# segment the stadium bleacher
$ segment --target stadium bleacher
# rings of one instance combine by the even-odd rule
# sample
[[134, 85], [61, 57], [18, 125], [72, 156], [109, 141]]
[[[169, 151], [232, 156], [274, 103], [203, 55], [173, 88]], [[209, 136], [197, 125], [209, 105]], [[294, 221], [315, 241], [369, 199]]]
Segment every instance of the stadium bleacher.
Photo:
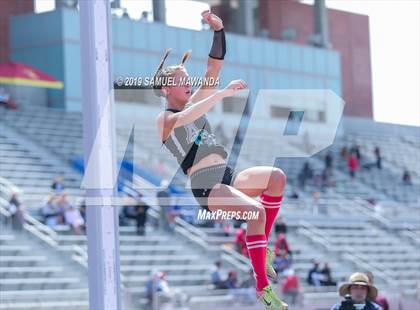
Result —
[[[340, 163], [338, 153], [342, 146], [358, 142], [369, 160], [373, 160], [372, 146], [388, 138], [375, 135], [365, 135], [352, 132], [347, 138], [337, 138], [330, 149], [336, 157], [333, 176], [337, 185], [322, 192], [318, 203], [319, 213], [314, 214], [310, 192], [319, 190], [316, 185], [309, 183], [305, 191], [299, 190], [300, 199], [285, 199], [281, 212], [289, 226], [288, 239], [294, 251], [293, 266], [299, 277], [305, 293], [305, 302], [323, 297], [329, 300], [336, 298], [336, 287], [317, 290], [307, 285], [305, 280], [313, 259], [330, 263], [335, 281], [344, 281], [353, 270], [374, 270], [379, 287], [386, 289], [398, 287], [408, 296], [415, 296], [420, 274], [418, 246], [420, 238], [419, 220], [411, 215], [419, 211], [418, 200], [419, 181], [414, 160], [419, 143], [409, 135], [394, 136], [390, 145], [380, 144], [384, 158], [382, 171], [361, 171], [353, 182], [345, 171], [346, 163]], [[154, 231], [155, 227], [148, 226], [147, 237], [137, 236], [133, 227], [121, 227], [120, 244], [122, 281], [125, 289], [136, 302], [144, 305], [147, 301], [145, 295], [145, 286], [150, 277], [150, 271], [155, 268], [167, 272], [169, 285], [180, 292], [188, 304], [198, 306], [224, 303], [233, 298], [229, 292], [209, 289], [209, 270], [216, 259], [223, 258], [231, 268], [237, 264], [240, 277], [244, 277], [249, 265], [228, 251], [223, 251], [223, 246], [232, 246], [234, 234], [227, 236], [221, 228], [192, 227], [188, 223], [178, 222], [174, 234]], [[80, 195], [81, 175], [72, 170], [71, 161], [82, 154], [82, 122], [80, 113], [38, 107], [34, 108], [24, 106], [19, 112], [4, 111], [0, 117], [2, 129], [0, 137], [2, 164], [2, 176], [15, 185], [22, 193], [22, 198], [29, 211], [34, 211], [49, 192], [52, 179], [57, 175], [65, 175], [66, 190], [73, 198]], [[25, 230], [32, 238], [25, 238], [11, 230], [1, 232], [1, 267], [2, 310], [19, 300], [15, 308], [36, 307], [41, 309], [87, 307], [87, 296], [86, 281], [81, 280], [86, 270], [86, 236], [76, 235], [67, 226], [57, 226], [50, 236], [56, 245], [39, 254], [32, 250], [35, 235]], [[264, 150], [252, 148], [242, 150], [239, 167], [264, 164], [276, 157], [276, 148], [282, 147], [280, 140]], [[161, 157], [160, 145], [156, 144], [149, 126], [139, 123], [135, 130], [151, 133], [141, 135], [148, 138], [140, 141], [147, 150], [137, 162], [141, 164]], [[277, 163], [289, 175], [286, 195], [299, 186], [296, 180], [302, 165], [302, 159], [278, 159]], [[52, 264], [48, 258], [51, 255], [61, 255], [76, 262], [82, 271], [75, 274], [67, 266]], [[413, 187], [406, 187], [399, 183], [403, 169], [408, 167], [413, 177]], [[324, 151], [308, 160], [316, 172], [321, 173]], [[381, 202], [381, 212], [376, 212], [366, 201], [369, 197]], [[123, 157], [125, 145], [118, 144], [119, 157]], [[118, 128], [120, 138], [127, 134], [126, 128]], [[402, 148], [411, 150], [404, 156], [400, 153]], [[255, 143], [264, 137], [254, 136]], [[247, 293], [243, 292], [241, 299], [246, 300]]]

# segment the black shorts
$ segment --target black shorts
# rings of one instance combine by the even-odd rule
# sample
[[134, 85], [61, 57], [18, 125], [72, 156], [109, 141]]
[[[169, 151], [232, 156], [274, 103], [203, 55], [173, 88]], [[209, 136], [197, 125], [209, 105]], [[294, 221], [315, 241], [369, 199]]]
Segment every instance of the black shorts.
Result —
[[208, 197], [212, 188], [217, 184], [220, 183], [233, 186], [234, 181], [237, 175], [237, 173], [231, 167], [226, 164], [220, 164], [196, 170], [190, 177], [191, 183], [191, 190], [195, 198], [200, 206], [205, 209], [209, 211], [208, 206]]

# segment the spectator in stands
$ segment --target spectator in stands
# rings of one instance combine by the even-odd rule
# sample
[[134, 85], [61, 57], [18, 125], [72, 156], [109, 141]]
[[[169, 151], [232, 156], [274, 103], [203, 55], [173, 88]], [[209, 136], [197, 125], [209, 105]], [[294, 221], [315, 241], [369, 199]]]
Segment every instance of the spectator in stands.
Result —
[[80, 214], [82, 217], [85, 223], [86, 223], [86, 204], [85, 200], [82, 200], [81, 205], [80, 203], [79, 210]]
[[282, 289], [282, 293], [284, 294], [286, 303], [294, 305], [297, 303], [297, 298], [299, 294], [300, 288], [299, 279], [295, 272], [292, 268], [289, 268], [284, 271], [285, 278], [283, 282]]
[[168, 302], [173, 298], [173, 294], [166, 279], [166, 273], [159, 271], [160, 272], [153, 271], [150, 280], [146, 284], [146, 293], [149, 303], [153, 305], [155, 296], [158, 295], [159, 303], [164, 303]]
[[24, 208], [18, 198], [18, 195], [15, 191], [14, 194], [13, 192], [9, 201], [7, 209], [11, 215], [12, 228], [16, 230], [21, 230], [23, 229], [24, 219], [24, 212], [25, 214]]
[[278, 236], [280, 233], [285, 234], [287, 233], [287, 226], [282, 215], [279, 215], [276, 220], [274, 229], [275, 231], [276, 236]]
[[350, 152], [350, 153], [354, 153], [356, 156], [359, 162], [362, 160], [362, 157], [359, 145], [355, 144], [351, 147]]
[[138, 21], [143, 22], [148, 22], [148, 18], [149, 12], [145, 11], [142, 11], [140, 20]]
[[280, 249], [274, 260], [273, 265], [274, 270], [280, 275], [284, 272], [283, 271], [289, 268], [291, 264], [291, 260], [290, 256], [286, 250], [284, 249]]
[[242, 223], [239, 229], [237, 230], [235, 239], [235, 243], [237, 251], [243, 255], [247, 257], [248, 257], [248, 252], [246, 244], [246, 231], [247, 225], [246, 223]]
[[346, 146], [343, 146], [340, 151], [340, 156], [343, 161], [346, 161], [348, 156], [348, 150]]
[[56, 176], [53, 181], [52, 186], [51, 184], [51, 189], [57, 194], [59, 194], [65, 189], [63, 181], [63, 177], [61, 176]]
[[0, 88], [0, 106], [3, 106], [8, 109], [14, 110], [18, 110], [18, 106], [17, 105], [11, 96], [6, 92], [4, 88]]
[[402, 181], [404, 185], [412, 185], [411, 175], [409, 171], [406, 168], [403, 174]]
[[357, 171], [359, 167], [359, 163], [357, 157], [355, 153], [351, 153], [351, 154], [348, 159], [347, 163], [349, 172], [352, 179], [354, 179]]
[[143, 197], [144, 196], [140, 193], [139, 192], [137, 197], [136, 197], [133, 205], [124, 206], [123, 209], [123, 215], [127, 218], [136, 220], [137, 234], [140, 235], [144, 235], [145, 233], [145, 227], [147, 219], [147, 210], [149, 209], [149, 205], [146, 204], [141, 197]]
[[56, 202], [57, 198], [53, 195], [49, 195], [46, 202], [45, 203], [42, 207], [41, 210], [41, 214], [43, 218], [43, 222], [49, 227], [53, 227], [60, 223], [62, 220], [63, 213], [61, 209], [57, 206]]
[[169, 230], [169, 224], [168, 220], [170, 209], [170, 202], [171, 196], [168, 188], [169, 184], [168, 180], [164, 179], [165, 180], [162, 180], [160, 184], [161, 190], [158, 191], [156, 195], [158, 203], [160, 207], [160, 214], [159, 225], [161, 229], [165, 230]]
[[64, 223], [64, 215], [66, 210], [70, 208], [70, 204], [68, 200], [68, 194], [66, 193], [64, 193], [57, 197], [57, 204], [60, 212], [59, 223]]
[[284, 233], [279, 233], [275, 241], [274, 247], [274, 251], [276, 255], [279, 255], [280, 251], [283, 250], [287, 253], [285, 254], [291, 254], [291, 251], [289, 245], [287, 241], [286, 236]]
[[292, 193], [289, 197], [293, 199], [299, 199], [299, 194], [297, 190], [295, 189], [293, 189]]
[[321, 280], [323, 276], [320, 270], [319, 269], [319, 262], [315, 260], [312, 260], [313, 263], [313, 267], [309, 270], [307, 278], [307, 283], [310, 285], [318, 287], [321, 286]]
[[321, 275], [322, 273], [323, 277], [321, 281], [321, 285], [326, 286], [336, 286], [336, 282], [332, 279], [331, 271], [330, 267], [328, 263], [325, 263], [323, 268], [321, 271]]
[[215, 264], [213, 271], [211, 273], [211, 282], [214, 286], [215, 289], [223, 289], [224, 287], [224, 280], [222, 266], [222, 262], [220, 261], [216, 261]]
[[237, 289], [238, 287], [238, 283], [237, 272], [233, 270], [232, 270], [230, 271], [229, 271], [227, 279], [224, 281], [223, 285], [225, 289]]
[[377, 296], [378, 292], [377, 288], [370, 284], [367, 276], [363, 273], [353, 273], [350, 277], [348, 282], [343, 284], [339, 289], [340, 296], [345, 297], [346, 295], [350, 295], [348, 300], [343, 301], [336, 304], [330, 310], [337, 310], [352, 309], [375, 310], [379, 310], [383, 309], [380, 306], [373, 302]]
[[310, 165], [309, 162], [305, 162], [303, 167], [298, 176], [299, 182], [300, 185], [302, 189], [305, 189], [305, 187], [307, 183], [308, 180], [312, 179], [314, 175], [313, 170]]
[[374, 152], [376, 160], [376, 165], [378, 169], [381, 169], [382, 167], [382, 160], [381, 151], [379, 147], [377, 145], [374, 150]]
[[332, 151], [328, 151], [324, 158], [325, 169], [331, 169], [333, 164], [333, 156], [331, 152]]
[[75, 206], [71, 205], [65, 210], [64, 215], [65, 223], [69, 225], [72, 229], [74, 233], [79, 235], [82, 234], [83, 229], [84, 225], [84, 221], [79, 211]]
[[[388, 301], [386, 297], [378, 293], [378, 295], [371, 301], [373, 301], [377, 304], [382, 307], [382, 310], [390, 310], [390, 307]], [[364, 273], [368, 276], [369, 282], [370, 285], [374, 285], [374, 277], [372, 272], [368, 271]]]

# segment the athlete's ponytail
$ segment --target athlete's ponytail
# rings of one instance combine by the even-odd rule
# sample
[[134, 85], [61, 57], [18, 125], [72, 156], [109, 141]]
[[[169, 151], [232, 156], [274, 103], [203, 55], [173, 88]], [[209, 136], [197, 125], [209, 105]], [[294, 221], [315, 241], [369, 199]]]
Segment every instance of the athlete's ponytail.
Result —
[[192, 51], [190, 48], [189, 50], [184, 53], [182, 60], [180, 65], [181, 65], [183, 66], [185, 62], [189, 57], [189, 56]]
[[170, 47], [169, 49], [166, 50], [164, 55], [161, 60], [159, 65], [154, 75], [153, 80], [153, 87], [155, 94], [159, 97], [163, 96], [161, 89], [162, 88], [159, 82], [159, 80], [162, 76], [162, 69], [165, 62], [167, 58], [171, 51]]
[[177, 70], [182, 69], [184, 69], [184, 64], [189, 57], [190, 54], [192, 50], [190, 49], [184, 53], [180, 64], [171, 66], [168, 66], [164, 68], [164, 64], [167, 58], [171, 51], [170, 47], [166, 51], [160, 62], [158, 67], [154, 75], [153, 80], [153, 87], [155, 94], [159, 97], [165, 96], [161, 90], [162, 88], [162, 82], [165, 78], [173, 76]]

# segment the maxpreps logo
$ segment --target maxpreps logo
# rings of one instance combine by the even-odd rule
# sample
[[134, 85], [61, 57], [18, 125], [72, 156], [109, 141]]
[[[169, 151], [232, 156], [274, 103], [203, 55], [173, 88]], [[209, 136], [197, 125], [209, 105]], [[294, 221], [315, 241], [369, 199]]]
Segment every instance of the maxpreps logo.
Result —
[[200, 208], [200, 209], [197, 215], [197, 220], [231, 220], [233, 219], [238, 220], [242, 220], [246, 221], [251, 220], [258, 220], [259, 216], [259, 211], [224, 211], [220, 209], [216, 211], [208, 211], [204, 209]]

